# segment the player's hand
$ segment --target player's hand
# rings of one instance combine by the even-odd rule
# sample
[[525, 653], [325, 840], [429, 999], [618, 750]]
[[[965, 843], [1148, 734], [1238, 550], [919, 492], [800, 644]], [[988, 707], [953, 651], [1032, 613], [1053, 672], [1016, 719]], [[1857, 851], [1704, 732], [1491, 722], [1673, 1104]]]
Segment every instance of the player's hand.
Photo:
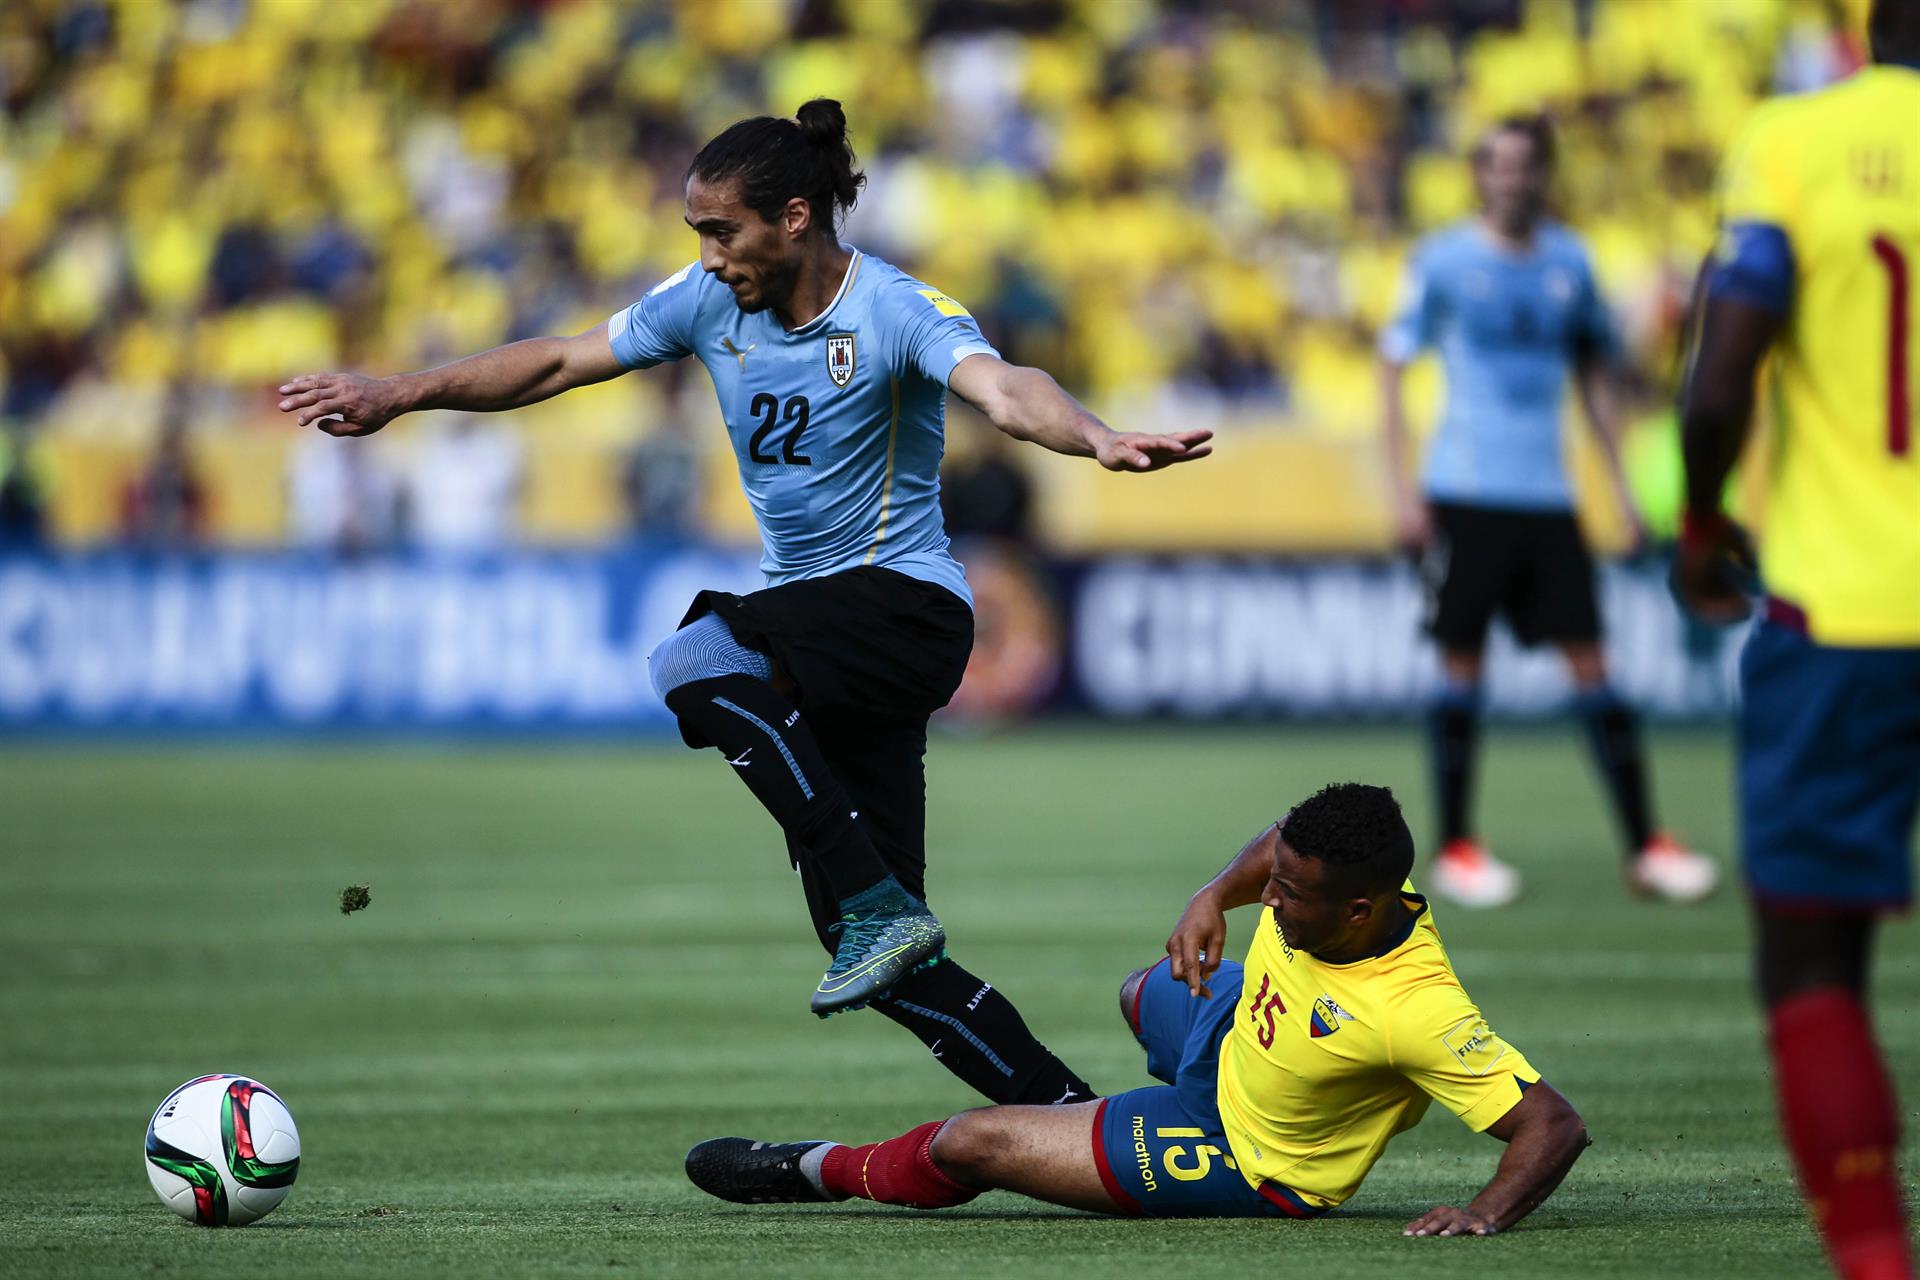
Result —
[[1205, 457], [1211, 452], [1210, 440], [1213, 433], [1205, 429], [1190, 429], [1165, 434], [1113, 433], [1104, 438], [1097, 447], [1097, 459], [1102, 466], [1113, 471], [1146, 472]]
[[1623, 498], [1621, 509], [1626, 541], [1624, 554], [1627, 559], [1637, 559], [1648, 552], [1650, 544], [1650, 534], [1643, 515], [1636, 503], [1629, 498]]
[[1403, 1235], [1416, 1237], [1433, 1236], [1447, 1237], [1460, 1236], [1489, 1236], [1497, 1234], [1497, 1227], [1490, 1221], [1468, 1210], [1442, 1205], [1434, 1208], [1408, 1224], [1403, 1230]]
[[1395, 503], [1395, 544], [1401, 551], [1416, 557], [1424, 553], [1432, 534], [1431, 512], [1427, 503], [1416, 494], [1401, 494]]
[[1191, 900], [1166, 943], [1172, 976], [1187, 985], [1192, 996], [1210, 998], [1212, 994], [1205, 981], [1219, 969], [1226, 942], [1226, 916], [1212, 896], [1203, 890]]
[[1751, 613], [1757, 562], [1752, 542], [1744, 529], [1721, 514], [1702, 518], [1689, 512], [1676, 553], [1670, 579], [1673, 592], [1682, 605], [1703, 621], [1723, 625], [1744, 621]]
[[376, 379], [349, 373], [324, 373], [298, 376], [281, 385], [278, 408], [284, 413], [295, 413], [298, 425], [316, 424], [323, 432], [337, 437], [364, 436], [379, 430], [406, 409], [392, 380]]

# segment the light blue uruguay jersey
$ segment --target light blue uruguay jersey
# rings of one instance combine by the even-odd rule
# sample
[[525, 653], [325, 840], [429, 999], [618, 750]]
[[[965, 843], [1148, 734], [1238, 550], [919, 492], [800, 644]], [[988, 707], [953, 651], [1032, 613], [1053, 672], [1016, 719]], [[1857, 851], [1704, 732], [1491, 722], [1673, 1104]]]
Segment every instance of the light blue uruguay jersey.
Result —
[[938, 495], [947, 379], [958, 362], [971, 354], [997, 355], [962, 305], [877, 258], [855, 251], [840, 290], [824, 312], [806, 325], [788, 332], [770, 310], [749, 314], [739, 309], [730, 289], [692, 263], [608, 321], [612, 350], [621, 364], [633, 370], [693, 355], [709, 370], [763, 544], [762, 568], [771, 586], [871, 564], [943, 586], [972, 605], [963, 569], [951, 554]]
[[1593, 278], [1585, 247], [1571, 231], [1550, 221], [1539, 226], [1530, 252], [1516, 253], [1497, 245], [1476, 221], [1467, 221], [1433, 234], [1416, 248], [1397, 315], [1381, 336], [1383, 356], [1404, 365], [1426, 347], [1438, 348], [1448, 383], [1444, 413], [1428, 450], [1424, 488], [1431, 499], [1471, 505], [1523, 510], [1567, 510], [1574, 504], [1562, 450], [1562, 409], [1571, 370], [1582, 356], [1612, 357], [1619, 348], [1613, 325]]

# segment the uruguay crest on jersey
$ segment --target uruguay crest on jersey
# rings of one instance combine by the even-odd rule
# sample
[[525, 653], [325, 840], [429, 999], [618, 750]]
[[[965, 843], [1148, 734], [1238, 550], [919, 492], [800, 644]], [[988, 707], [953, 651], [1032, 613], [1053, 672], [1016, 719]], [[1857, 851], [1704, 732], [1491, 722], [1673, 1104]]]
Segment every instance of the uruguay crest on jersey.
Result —
[[856, 355], [854, 334], [849, 333], [828, 335], [826, 342], [826, 359], [829, 376], [837, 387], [844, 387], [848, 385], [854, 375]]

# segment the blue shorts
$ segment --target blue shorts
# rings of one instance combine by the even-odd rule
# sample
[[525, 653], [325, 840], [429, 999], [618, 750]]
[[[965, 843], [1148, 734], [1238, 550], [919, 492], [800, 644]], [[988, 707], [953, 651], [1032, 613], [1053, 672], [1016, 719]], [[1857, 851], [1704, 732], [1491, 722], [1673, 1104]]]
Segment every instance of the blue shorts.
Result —
[[1742, 655], [1743, 710], [1741, 715], [1739, 776], [1745, 869], [1751, 893], [1763, 904], [1870, 911], [1905, 908], [1912, 895], [1912, 844], [1920, 795], [1920, 649], [1838, 648], [1818, 645], [1790, 626], [1764, 621], [1756, 625]]
[[1238, 1171], [1221, 1124], [1215, 1098], [1220, 1044], [1229, 1028], [1241, 993], [1242, 965], [1225, 961], [1210, 983], [1212, 998], [1196, 1000], [1163, 959], [1150, 970], [1139, 986], [1129, 1020], [1148, 1057], [1149, 1074], [1167, 1083], [1117, 1094], [1102, 1101], [1095, 1124], [1094, 1156], [1105, 1188], [1126, 1211], [1147, 1216], [1254, 1217], [1314, 1217], [1323, 1212], [1274, 1182], [1254, 1189]]

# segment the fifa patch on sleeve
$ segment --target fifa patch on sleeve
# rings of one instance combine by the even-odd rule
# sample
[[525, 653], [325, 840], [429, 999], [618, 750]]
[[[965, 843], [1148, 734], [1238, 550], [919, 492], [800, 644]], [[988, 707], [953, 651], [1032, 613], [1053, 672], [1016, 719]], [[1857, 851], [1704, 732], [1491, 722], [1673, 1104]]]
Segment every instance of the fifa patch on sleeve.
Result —
[[917, 291], [923, 297], [941, 314], [950, 317], [964, 317], [971, 318], [970, 313], [962, 304], [935, 289], [922, 289]]
[[1468, 1073], [1476, 1077], [1486, 1075], [1504, 1055], [1507, 1047], [1493, 1032], [1484, 1019], [1477, 1017], [1463, 1020], [1443, 1037], [1443, 1043]]

